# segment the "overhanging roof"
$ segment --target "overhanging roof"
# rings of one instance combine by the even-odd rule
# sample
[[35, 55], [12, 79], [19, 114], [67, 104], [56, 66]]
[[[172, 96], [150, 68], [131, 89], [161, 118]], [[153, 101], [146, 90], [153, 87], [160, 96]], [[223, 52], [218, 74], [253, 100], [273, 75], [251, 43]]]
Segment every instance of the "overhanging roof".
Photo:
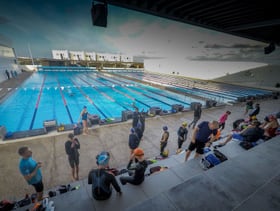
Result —
[[277, 1], [267, 0], [265, 1], [245, 0], [168, 0], [102, 0], [98, 2], [106, 2], [109, 4], [146, 13], [178, 21], [211, 29], [251, 39], [268, 43], [274, 43], [280, 46], [280, 16], [279, 7], [276, 5]]

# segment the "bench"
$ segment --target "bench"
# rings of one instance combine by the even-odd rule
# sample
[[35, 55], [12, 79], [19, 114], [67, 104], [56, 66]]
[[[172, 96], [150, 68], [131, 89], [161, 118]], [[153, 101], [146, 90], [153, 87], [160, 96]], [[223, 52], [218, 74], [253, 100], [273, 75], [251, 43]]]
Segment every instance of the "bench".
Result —
[[55, 120], [47, 120], [43, 122], [43, 125], [45, 132], [49, 132], [50, 131], [58, 129], [57, 128], [57, 121]]

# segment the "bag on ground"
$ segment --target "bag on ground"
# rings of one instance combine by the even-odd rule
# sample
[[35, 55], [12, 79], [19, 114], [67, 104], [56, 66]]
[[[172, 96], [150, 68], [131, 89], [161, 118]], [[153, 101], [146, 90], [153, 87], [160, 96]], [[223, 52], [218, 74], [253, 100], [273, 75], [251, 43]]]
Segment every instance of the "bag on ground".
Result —
[[216, 149], [213, 150], [213, 151], [216, 157], [222, 162], [226, 161], [227, 160], [229, 159], [222, 153], [218, 150]]
[[221, 161], [219, 159], [209, 147], [205, 147], [204, 150], [203, 158], [201, 159], [200, 164], [201, 164], [203, 169], [205, 170], [213, 167], [221, 163]]

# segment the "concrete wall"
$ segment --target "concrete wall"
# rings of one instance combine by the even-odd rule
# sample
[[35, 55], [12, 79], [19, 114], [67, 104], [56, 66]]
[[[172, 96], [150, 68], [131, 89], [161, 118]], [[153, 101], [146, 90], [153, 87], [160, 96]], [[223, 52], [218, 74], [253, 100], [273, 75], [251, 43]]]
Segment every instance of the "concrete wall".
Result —
[[0, 46], [0, 82], [7, 80], [8, 78], [5, 72], [7, 70], [8, 70], [10, 74], [10, 78], [11, 76], [12, 78], [11, 71], [16, 71], [18, 75], [20, 73], [19, 70], [18, 66], [16, 62], [16, 60], [15, 53], [13, 48], [1, 45]]
[[[229, 83], [237, 83], [242, 84], [246, 83], [246, 85], [254, 86], [259, 87], [274, 87], [275, 89], [275, 86], [278, 82], [280, 85], [280, 66], [272, 65], [267, 65], [269, 66], [260, 67], [247, 70], [238, 73], [232, 74], [230, 74], [226, 76], [215, 79], [217, 81]], [[280, 88], [278, 88], [279, 90], [280, 92]]]

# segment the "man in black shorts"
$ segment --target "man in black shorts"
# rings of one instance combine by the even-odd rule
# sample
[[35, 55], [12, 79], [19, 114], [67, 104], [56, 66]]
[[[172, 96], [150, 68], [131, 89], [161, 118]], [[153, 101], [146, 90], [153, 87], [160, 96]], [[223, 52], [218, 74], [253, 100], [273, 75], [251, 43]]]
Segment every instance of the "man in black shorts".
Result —
[[77, 138], [75, 138], [73, 133], [70, 133], [68, 136], [69, 140], [65, 142], [65, 149], [66, 153], [68, 156], [69, 163], [71, 168], [72, 179], [73, 181], [78, 180], [79, 180], [79, 154], [78, 149], [80, 149], [80, 144]]
[[35, 188], [37, 195], [37, 200], [39, 201], [43, 199], [43, 194], [44, 186], [42, 180], [42, 175], [41, 171], [42, 163], [40, 162], [36, 162], [32, 157], [32, 152], [30, 148], [26, 146], [23, 146], [18, 149], [18, 153], [21, 157], [19, 164], [19, 169], [24, 178], [28, 183], [28, 184], [33, 186]]
[[212, 144], [211, 143], [215, 140], [215, 136], [217, 133], [217, 129], [219, 128], [219, 124], [218, 121], [214, 121], [210, 122], [206, 121], [203, 121], [197, 126], [193, 132], [193, 134], [191, 142], [187, 150], [186, 149], [186, 154], [185, 161], [187, 161], [191, 153], [195, 148], [196, 150], [195, 158], [196, 157], [197, 157], [202, 154], [203, 154], [206, 143]]

